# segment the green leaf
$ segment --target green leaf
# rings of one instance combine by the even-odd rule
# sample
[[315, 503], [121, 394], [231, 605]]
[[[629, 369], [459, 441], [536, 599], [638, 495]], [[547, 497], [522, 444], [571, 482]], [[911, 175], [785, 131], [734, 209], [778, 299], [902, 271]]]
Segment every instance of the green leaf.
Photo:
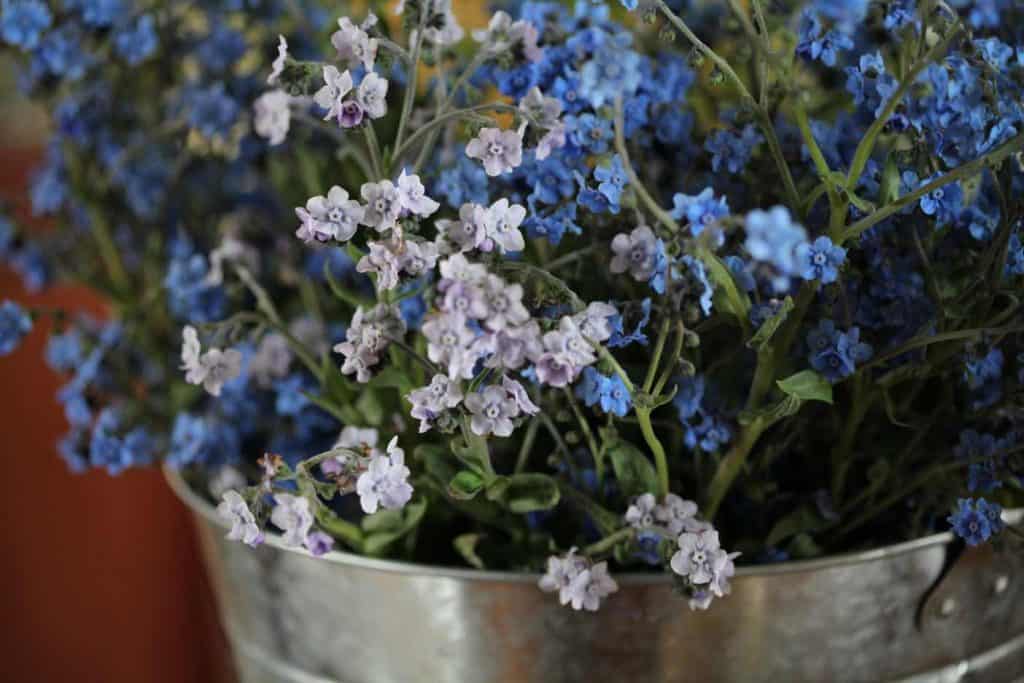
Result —
[[485, 570], [485, 565], [482, 559], [478, 555], [475, 548], [484, 537], [484, 534], [478, 534], [470, 533], [460, 535], [455, 538], [453, 542], [454, 548], [465, 561], [471, 566], [477, 569]]
[[812, 370], [805, 370], [777, 382], [778, 387], [787, 395], [805, 401], [821, 401], [829, 404], [833, 404], [833, 391], [832, 386], [825, 377]]
[[751, 306], [749, 298], [745, 293], [741, 291], [727, 266], [716, 255], [706, 248], [700, 248], [698, 252], [698, 257], [704, 264], [714, 288], [713, 304], [716, 310], [724, 311], [734, 316], [746, 332], [749, 326], [749, 313]]
[[[656, 491], [658, 486], [656, 470], [646, 454], [632, 444], [616, 437], [605, 441], [604, 454], [610, 460], [618, 482], [623, 494], [628, 497], [636, 496]], [[604, 429], [601, 436], [605, 436]]]
[[777, 546], [784, 540], [802, 533], [812, 533], [823, 527], [828, 523], [818, 512], [814, 505], [805, 503], [777, 521], [766, 538], [764, 544], [769, 547]]
[[536, 473], [523, 473], [494, 479], [487, 487], [487, 498], [500, 503], [513, 513], [521, 514], [550, 509], [556, 506], [560, 500], [560, 492], [556, 481], [547, 475]]
[[495, 475], [491, 461], [487, 441], [483, 438], [472, 433], [468, 427], [463, 430], [464, 438], [451, 440], [451, 449], [454, 455], [464, 464], [488, 482], [494, 479]]
[[379, 426], [383, 423], [384, 417], [384, 408], [378, 396], [378, 392], [365, 386], [355, 404], [356, 409], [361, 413], [364, 419], [365, 423], [371, 426]]
[[363, 540], [363, 552], [372, 556], [378, 556], [386, 552], [391, 545], [416, 529], [426, 512], [427, 504], [424, 499], [405, 506], [402, 510], [382, 510], [363, 519], [362, 526], [365, 536]]
[[779, 309], [774, 315], [764, 322], [754, 335], [747, 343], [748, 348], [760, 351], [765, 348], [793, 310], [795, 306], [791, 297], [787, 296], [783, 301]]
[[447, 491], [449, 496], [458, 500], [468, 500], [473, 498], [484, 488], [484, 482], [481, 476], [469, 470], [462, 470], [455, 475], [448, 484]]
[[901, 185], [901, 176], [899, 167], [893, 155], [891, 155], [887, 158], [883, 169], [882, 180], [880, 184], [879, 200], [882, 205], [887, 205], [893, 202], [899, 198]]
[[741, 412], [737, 419], [740, 424], [746, 426], [759, 421], [763, 429], [778, 421], [796, 414], [802, 406], [803, 401], [791, 395], [787, 395], [778, 403], [755, 410], [746, 410]]

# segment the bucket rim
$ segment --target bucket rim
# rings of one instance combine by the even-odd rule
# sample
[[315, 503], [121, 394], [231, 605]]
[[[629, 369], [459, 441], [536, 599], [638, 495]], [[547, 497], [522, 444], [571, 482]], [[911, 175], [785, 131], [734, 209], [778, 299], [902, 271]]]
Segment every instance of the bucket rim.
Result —
[[[951, 544], [954, 539], [952, 532], [946, 531], [870, 550], [846, 553], [816, 559], [787, 561], [773, 564], [737, 567], [735, 578], [777, 575], [833, 569], [891, 559], [906, 554]], [[431, 565], [368, 557], [340, 550], [333, 550], [317, 558], [318, 560], [354, 568], [420, 577], [449, 579], [467, 581], [509, 583], [537, 583], [540, 573], [490, 570]], [[229, 525], [216, 511], [215, 507], [195, 491], [175, 468], [165, 465], [162, 469], [170, 488], [191, 510], [195, 515], [214, 527], [227, 531]], [[621, 585], [658, 585], [672, 583], [672, 576], [667, 573], [624, 573], [617, 574], [616, 581]], [[266, 530], [264, 544], [287, 552], [313, 557], [307, 550], [286, 545], [280, 534]], [[1024, 508], [1004, 511], [1004, 520], [1015, 524], [1024, 517]]]

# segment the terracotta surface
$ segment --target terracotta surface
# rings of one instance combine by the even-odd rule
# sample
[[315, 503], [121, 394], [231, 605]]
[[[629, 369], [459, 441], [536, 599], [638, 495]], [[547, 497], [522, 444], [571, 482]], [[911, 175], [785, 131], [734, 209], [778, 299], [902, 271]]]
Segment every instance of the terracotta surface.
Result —
[[[228, 656], [187, 514], [155, 471], [129, 473], [114, 479], [98, 471], [83, 476], [70, 474], [55, 451], [55, 441], [67, 428], [54, 394], [62, 380], [46, 367], [41, 357], [46, 334], [37, 328], [14, 354], [0, 359], [0, 456], [3, 460], [0, 500], [0, 631], [4, 681], [15, 683], [119, 683], [219, 683], [232, 680], [227, 668]], [[0, 269], [0, 300], [10, 298], [27, 305], [56, 306], [102, 314], [102, 304], [85, 290], [63, 288], [32, 296], [23, 291], [15, 274]], [[0, 152], [0, 197], [10, 200], [23, 195], [24, 177], [35, 153], [5, 149]]]

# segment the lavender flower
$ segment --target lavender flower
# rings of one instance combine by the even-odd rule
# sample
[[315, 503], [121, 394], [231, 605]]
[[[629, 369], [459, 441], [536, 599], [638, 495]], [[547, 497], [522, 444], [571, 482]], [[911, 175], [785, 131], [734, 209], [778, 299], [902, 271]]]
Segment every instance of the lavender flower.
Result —
[[679, 535], [687, 525], [695, 521], [698, 510], [697, 504], [691, 501], [685, 500], [674, 494], [668, 493], [663, 502], [654, 508], [654, 515], [658, 523], [666, 527], [671, 534]]
[[398, 190], [401, 207], [413, 214], [423, 217], [428, 217], [436, 212], [439, 208], [440, 204], [426, 196], [425, 189], [418, 175], [408, 175], [404, 168], [398, 180]]
[[522, 303], [523, 289], [521, 285], [506, 283], [502, 278], [492, 275], [488, 275], [483, 287], [483, 298], [487, 313], [483, 323], [489, 330], [496, 331], [526, 323], [530, 318], [529, 312]]
[[242, 353], [233, 349], [224, 350], [213, 348], [200, 355], [201, 347], [196, 329], [187, 325], [183, 330], [183, 343], [181, 353], [182, 364], [181, 368], [186, 371], [186, 382], [196, 385], [202, 385], [207, 392], [214, 396], [219, 396], [225, 383], [233, 379], [241, 374]]
[[529, 359], [538, 357], [544, 352], [539, 325], [535, 320], [529, 320], [525, 324], [516, 326], [507, 326], [495, 332], [482, 335], [473, 343], [479, 356], [486, 356], [485, 367], [507, 370], [517, 370], [523, 367]]
[[572, 548], [564, 557], [550, 556], [547, 561], [546, 573], [540, 578], [538, 585], [543, 592], [558, 592], [560, 602], [563, 606], [569, 604], [572, 598], [571, 586], [576, 577], [588, 567], [587, 559], [576, 555], [576, 548]]
[[286, 39], [283, 35], [279, 35], [278, 54], [272, 63], [272, 70], [267, 79], [267, 85], [278, 85], [289, 55], [289, 47]]
[[459, 220], [440, 219], [436, 223], [442, 243], [448, 252], [456, 251], [464, 252], [483, 247], [486, 239], [486, 232], [485, 221], [487, 209], [476, 204], [467, 203], [460, 208]]
[[231, 523], [231, 528], [227, 535], [228, 540], [240, 541], [252, 547], [260, 545], [264, 540], [263, 533], [257, 524], [254, 516], [243, 498], [237, 491], [230, 490], [223, 492], [222, 501], [217, 508], [217, 512], [222, 518]]
[[352, 69], [361, 66], [368, 71], [373, 70], [378, 48], [378, 39], [370, 38], [366, 31], [355, 25], [347, 16], [338, 19], [339, 30], [332, 34], [330, 39], [332, 46], [337, 50], [337, 57], [339, 61], [346, 64], [347, 68]]
[[733, 575], [735, 570], [733, 560], [739, 553], [731, 554], [721, 548], [717, 532], [704, 523], [690, 523], [678, 538], [678, 550], [672, 557], [670, 563], [671, 569], [686, 580], [692, 591], [691, 609], [707, 609], [713, 597], [723, 597], [730, 591], [728, 579]]
[[361, 196], [366, 204], [364, 214], [360, 223], [382, 232], [396, 227], [402, 208], [402, 199], [399, 191], [390, 180], [383, 180], [376, 183], [366, 183], [361, 188]]
[[650, 227], [641, 225], [628, 234], [624, 233], [617, 234], [613, 239], [611, 246], [614, 255], [610, 264], [611, 272], [617, 274], [628, 271], [635, 280], [642, 282], [648, 282], [656, 272], [659, 240]]
[[411, 498], [413, 489], [407, 480], [411, 472], [404, 464], [404, 451], [397, 446], [397, 437], [393, 437], [387, 447], [386, 454], [372, 457], [367, 469], [357, 480], [356, 489], [363, 511], [368, 514], [373, 514], [379, 509], [401, 509]]
[[361, 273], [373, 273], [376, 277], [376, 284], [378, 292], [390, 290], [396, 287], [399, 282], [399, 272], [401, 265], [397, 251], [399, 247], [393, 242], [368, 242], [369, 252], [361, 258], [357, 265], [357, 271]]
[[334, 351], [342, 354], [345, 358], [341, 368], [344, 375], [355, 374], [358, 381], [362, 383], [368, 382], [372, 376], [372, 368], [380, 362], [380, 355], [387, 347], [392, 339], [401, 337], [405, 332], [405, 325], [397, 307], [379, 304], [365, 313], [362, 307], [358, 308], [346, 333], [346, 340], [334, 346]]
[[363, 121], [365, 117], [365, 111], [362, 105], [359, 101], [352, 99], [342, 101], [338, 116], [338, 121], [340, 126], [347, 129], [359, 126]]
[[332, 550], [334, 543], [333, 539], [326, 534], [320, 531], [312, 531], [305, 537], [304, 544], [308, 551], [314, 556], [319, 557], [324, 555]]
[[469, 380], [473, 375], [473, 368], [478, 357], [470, 347], [476, 335], [468, 328], [465, 314], [457, 313], [444, 313], [432, 316], [422, 325], [422, 331], [428, 342], [427, 351], [429, 359], [447, 369], [448, 376], [452, 379], [464, 378]]
[[582, 571], [574, 577], [569, 587], [570, 603], [574, 610], [584, 609], [588, 611], [598, 611], [602, 599], [618, 590], [618, 586], [607, 571], [607, 562], [600, 562]]
[[420, 421], [419, 434], [429, 431], [437, 417], [445, 411], [456, 407], [463, 401], [463, 394], [458, 382], [450, 379], [442, 374], [436, 374], [428, 385], [412, 391], [408, 394], [407, 398], [412, 405], [411, 416]]
[[628, 507], [624, 517], [626, 523], [635, 528], [642, 529], [654, 526], [655, 520], [655, 510], [657, 506], [657, 502], [655, 496], [650, 493], [644, 493], [633, 500], [632, 504]]
[[389, 84], [387, 80], [370, 71], [363, 79], [358, 88], [357, 98], [366, 115], [372, 119], [379, 119], [387, 114], [387, 95]]
[[526, 209], [518, 204], [512, 204], [506, 199], [500, 199], [493, 204], [486, 211], [483, 218], [483, 222], [486, 236], [493, 244], [497, 246], [500, 253], [515, 252], [522, 251], [526, 244], [519, 228], [526, 216]]
[[304, 497], [283, 493], [277, 493], [273, 496], [275, 505], [270, 518], [271, 522], [283, 532], [283, 542], [287, 545], [293, 547], [300, 547], [304, 545], [313, 525], [314, 521], [309, 500]]
[[522, 140], [518, 132], [512, 130], [504, 131], [500, 129], [491, 127], [481, 129], [478, 135], [466, 145], [466, 156], [481, 161], [488, 176], [495, 177], [511, 172], [522, 164]]

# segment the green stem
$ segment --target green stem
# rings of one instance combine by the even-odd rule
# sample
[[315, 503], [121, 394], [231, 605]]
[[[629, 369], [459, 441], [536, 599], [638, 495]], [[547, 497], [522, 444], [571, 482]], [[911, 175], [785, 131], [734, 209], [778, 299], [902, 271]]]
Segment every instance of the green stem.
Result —
[[707, 502], [704, 509], [706, 519], [713, 521], [723, 500], [745, 465], [751, 451], [763, 432], [765, 426], [756, 421], [743, 427], [738, 438], [718, 467], [708, 488], [707, 495]]
[[364, 133], [371, 162], [371, 168], [376, 180], [380, 180], [384, 178], [383, 168], [381, 160], [381, 152], [379, 142], [372, 123], [368, 121], [363, 127]]
[[91, 209], [89, 213], [92, 232], [109, 277], [115, 290], [122, 294], [128, 293], [131, 288], [130, 282], [119, 253], [107, 223], [98, 210]]
[[997, 336], [1024, 332], [1024, 326], [1010, 326], [1006, 327], [987, 327], [953, 331], [926, 337], [917, 337], [898, 347], [874, 359], [858, 368], [857, 374], [861, 375], [868, 370], [915, 349], [946, 342], [977, 338], [986, 335]]
[[864, 396], [864, 385], [862, 377], [858, 377], [854, 382], [851, 400], [850, 412], [847, 416], [839, 442], [833, 450], [832, 455], [832, 469], [833, 473], [831, 489], [833, 504], [838, 508], [843, 498], [846, 480], [851, 464], [851, 454], [858, 430], [869, 410], [871, 403]]
[[598, 482], [603, 482], [604, 478], [604, 467], [602, 455], [592, 430], [570, 389], [565, 387], [563, 391], [591, 451], [595, 466], [595, 471]]
[[670, 319], [666, 318], [660, 327], [653, 354], [651, 356], [650, 361], [642, 390], [645, 394], [649, 394], [653, 386], [662, 355], [665, 347], [670, 330], [671, 323]]
[[644, 438], [654, 458], [657, 476], [657, 489], [655, 493], [658, 500], [663, 500], [669, 491], [669, 472], [667, 458], [664, 448], [655, 433], [651, 421], [651, 411], [646, 408], [637, 408], [635, 412]]
[[1024, 147], [1024, 133], [1021, 133], [994, 150], [945, 174], [900, 198], [847, 227], [841, 234], [839, 242], [841, 243], [857, 237], [870, 228], [935, 190], [957, 181], [971, 176], [990, 166], [995, 166]]
[[944, 53], [953, 39], [958, 36], [961, 30], [959, 25], [945, 38], [930, 49], [922, 59], [917, 62], [903, 79], [898, 87], [886, 104], [884, 109], [871, 125], [855, 151], [854, 159], [848, 174], [846, 185], [848, 189], [853, 190], [860, 178], [874, 149], [877, 139], [910, 88], [916, 80], [919, 74], [933, 62], [939, 56]]
[[406, 86], [401, 113], [395, 140], [395, 149], [399, 148], [403, 142], [405, 131], [410, 119], [414, 102], [417, 95], [419, 68], [424, 35], [424, 28], [427, 12], [421, 9], [419, 23], [416, 33], [416, 39], [410, 59], [409, 72], [409, 81]]
[[665, 386], [672, 375], [677, 363], [681, 356], [686, 334], [685, 326], [682, 321], [676, 321], [676, 336], [670, 361], [665, 367], [661, 375], [653, 388], [653, 395], [660, 396]]
[[419, 128], [408, 137], [401, 146], [396, 146], [396, 151], [393, 157], [397, 161], [412, 148], [420, 139], [434, 131], [441, 126], [453, 120], [471, 115], [477, 112], [490, 110], [497, 111], [504, 111], [519, 113], [518, 108], [505, 103], [493, 102], [451, 111], [438, 116], [434, 119]]
[[633, 537], [637, 531], [631, 527], [627, 527], [617, 531], [590, 545], [582, 549], [581, 554], [589, 557], [599, 555], [610, 550], [619, 544]]
[[514, 474], [519, 474], [523, 472], [528, 464], [529, 456], [532, 450], [541, 422], [538, 418], [535, 417], [530, 420], [518, 454], [514, 469]]
[[640, 200], [648, 209], [671, 233], [676, 234], [682, 229], [672, 216], [657, 203], [647, 190], [634, 170], [625, 141], [624, 132], [624, 116], [622, 98], [617, 96], [615, 103], [615, 146], [629, 178], [630, 183]]

